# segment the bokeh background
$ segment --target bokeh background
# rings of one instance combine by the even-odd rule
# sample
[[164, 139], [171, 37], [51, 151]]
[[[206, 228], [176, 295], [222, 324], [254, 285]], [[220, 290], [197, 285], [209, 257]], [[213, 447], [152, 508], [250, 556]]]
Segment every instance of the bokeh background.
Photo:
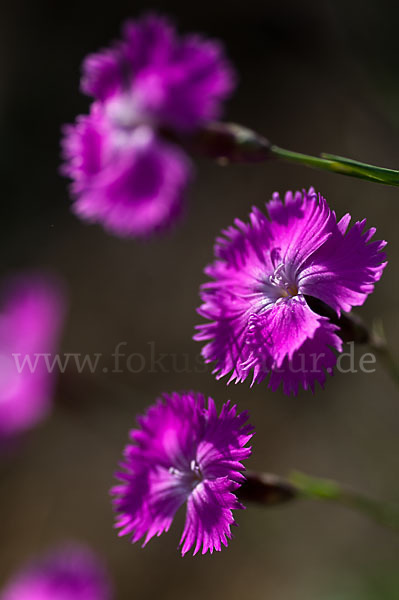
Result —
[[[388, 242], [389, 265], [374, 294], [359, 312], [368, 321], [381, 315], [393, 350], [398, 354], [399, 190], [287, 164], [268, 163], [224, 168], [205, 160], [197, 161], [197, 179], [190, 189], [186, 218], [172, 233], [144, 244], [110, 237], [100, 227], [83, 224], [71, 214], [66, 181], [58, 175], [60, 127], [88, 108], [89, 101], [78, 90], [80, 63], [84, 56], [117, 38], [122, 20], [155, 9], [175, 18], [181, 31], [199, 31], [223, 40], [240, 76], [240, 84], [226, 111], [226, 118], [254, 127], [280, 146], [311, 153], [326, 151], [397, 169], [399, 152], [398, 3], [384, 0], [255, 2], [175, 1], [52, 2], [19, 0], [2, 5], [0, 21], [0, 164], [3, 216], [0, 223], [1, 275], [31, 268], [50, 269], [64, 278], [69, 289], [69, 312], [61, 347], [62, 352], [103, 353], [101, 367], [94, 375], [71, 368], [59, 376], [53, 416], [28, 435], [16, 451], [0, 464], [0, 584], [23, 562], [66, 538], [84, 541], [105, 557], [117, 589], [117, 600], [168, 598], [272, 598], [276, 600], [389, 600], [399, 598], [398, 537], [361, 517], [337, 506], [303, 502], [272, 509], [252, 507], [238, 515], [240, 525], [229, 548], [214, 556], [180, 558], [177, 548], [183, 517], [178, 518], [170, 533], [151, 542], [144, 550], [116, 536], [108, 493], [116, 465], [135, 419], [163, 390], [197, 389], [221, 402], [230, 398], [249, 411], [257, 432], [249, 467], [284, 474], [294, 468], [349, 483], [375, 497], [399, 502], [398, 453], [399, 404], [395, 387], [380, 364], [374, 374], [338, 374], [328, 381], [327, 390], [287, 397], [260, 385], [250, 390], [246, 384], [227, 388], [196, 362], [201, 346], [191, 340], [203, 268], [211, 260], [214, 237], [237, 216], [245, 219], [252, 204], [262, 205], [276, 191], [314, 186], [323, 193], [340, 216], [350, 210], [355, 220], [365, 217]], [[125, 341], [127, 353], [141, 353], [149, 362], [151, 342], [157, 353], [167, 353], [166, 372], [111, 373], [114, 348]]]

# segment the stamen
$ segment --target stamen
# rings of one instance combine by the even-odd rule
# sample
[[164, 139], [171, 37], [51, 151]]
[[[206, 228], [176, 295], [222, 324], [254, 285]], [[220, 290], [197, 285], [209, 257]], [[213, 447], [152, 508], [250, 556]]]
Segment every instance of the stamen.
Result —
[[203, 478], [200, 468], [196, 461], [192, 460], [188, 469], [181, 470], [172, 466], [169, 467], [169, 473], [179, 479], [190, 487], [195, 487]]
[[271, 252], [271, 259], [274, 269], [273, 273], [269, 277], [269, 283], [278, 289], [281, 299], [294, 297], [298, 295], [299, 293], [298, 287], [295, 281], [292, 281], [292, 277], [288, 276], [285, 265], [281, 260], [280, 248], [274, 248]]
[[190, 468], [191, 470], [195, 475], [198, 479], [202, 479], [202, 476], [201, 471], [199, 466], [196, 462], [195, 460], [192, 460], [190, 464]]
[[177, 469], [176, 468], [171, 466], [170, 468], [169, 466], [169, 473], [176, 476], [182, 476], [182, 472]]

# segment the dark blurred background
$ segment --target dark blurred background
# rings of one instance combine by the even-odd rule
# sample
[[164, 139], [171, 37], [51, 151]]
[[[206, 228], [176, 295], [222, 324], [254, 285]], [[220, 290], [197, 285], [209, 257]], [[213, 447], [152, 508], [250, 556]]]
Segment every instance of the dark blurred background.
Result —
[[399, 598], [398, 537], [357, 515], [336, 506], [303, 502], [274, 509], [250, 508], [237, 516], [240, 525], [228, 549], [214, 556], [180, 558], [177, 548], [183, 518], [178, 518], [170, 533], [152, 541], [144, 550], [116, 536], [108, 493], [116, 465], [136, 417], [163, 391], [192, 388], [212, 396], [220, 403], [230, 398], [249, 411], [257, 432], [249, 467], [285, 474], [293, 468], [346, 482], [378, 498], [399, 502], [398, 453], [399, 405], [395, 387], [380, 364], [374, 374], [337, 374], [316, 394], [301, 392], [296, 399], [269, 391], [263, 384], [251, 389], [245, 384], [227, 388], [224, 381], [216, 382], [209, 371], [193, 367], [201, 346], [192, 339], [203, 267], [211, 260], [214, 237], [237, 216], [245, 219], [252, 204], [262, 205], [276, 191], [315, 186], [341, 216], [349, 210], [356, 221], [366, 216], [380, 238], [388, 240], [389, 265], [375, 291], [360, 312], [366, 320], [382, 316], [392, 349], [398, 354], [399, 190], [286, 164], [264, 164], [223, 168], [205, 160], [199, 161], [196, 180], [190, 189], [186, 219], [170, 234], [144, 244], [110, 237], [100, 227], [83, 224], [70, 213], [67, 182], [58, 175], [60, 127], [88, 109], [89, 100], [78, 92], [80, 65], [84, 56], [117, 38], [122, 20], [155, 9], [175, 19], [182, 32], [198, 31], [223, 40], [240, 76], [239, 88], [226, 109], [226, 118], [257, 129], [279, 146], [311, 153], [328, 152], [398, 169], [399, 151], [398, 3], [381, 0], [254, 2], [182, 2], [52, 2], [17, 0], [2, 5], [0, 23], [0, 165], [3, 214], [1, 221], [1, 275], [29, 268], [45, 268], [57, 272], [68, 283], [70, 308], [61, 348], [63, 352], [101, 353], [112, 371], [112, 354], [118, 342], [127, 342], [126, 352], [150, 356], [150, 342], [158, 353], [176, 354], [180, 372], [188, 359], [190, 372], [177, 373], [170, 359], [164, 372], [78, 374], [72, 367], [59, 377], [53, 416], [29, 435], [19, 449], [1, 465], [0, 496], [0, 579], [2, 583], [27, 558], [66, 538], [85, 541], [105, 557], [117, 588], [117, 600], [168, 598], [272, 598], [276, 600], [365, 600]]

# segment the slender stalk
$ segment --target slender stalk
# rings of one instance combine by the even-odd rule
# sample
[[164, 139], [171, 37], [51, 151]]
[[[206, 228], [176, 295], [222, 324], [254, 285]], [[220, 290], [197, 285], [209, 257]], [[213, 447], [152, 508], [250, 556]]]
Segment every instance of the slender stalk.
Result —
[[387, 370], [390, 374], [394, 382], [399, 386], [399, 365], [393, 356], [389, 346], [379, 347], [372, 345], [371, 346], [377, 356], [385, 366]]
[[326, 153], [322, 153], [320, 157], [317, 157], [287, 150], [274, 145], [270, 147], [270, 154], [277, 158], [311, 167], [362, 179], [373, 182], [396, 186], [399, 186], [399, 171], [379, 167], [338, 156]]
[[339, 327], [339, 335], [344, 342], [354, 342], [358, 344], [368, 344], [370, 348], [384, 365], [394, 381], [399, 387], [399, 361], [395, 359], [387, 342], [381, 319], [375, 319], [370, 329], [355, 312], [347, 313], [342, 312], [339, 318], [333, 309], [323, 302], [316, 298], [306, 295], [305, 298], [308, 304], [313, 311], [320, 315], [328, 318], [331, 322]]
[[345, 487], [334, 481], [315, 477], [299, 472], [294, 472], [286, 479], [267, 473], [247, 473], [245, 482], [238, 492], [241, 500], [245, 502], [253, 502], [265, 506], [273, 506], [299, 499], [308, 499], [332, 502], [354, 510], [366, 516], [375, 522], [399, 533], [399, 507], [372, 499], [363, 494]]
[[299, 497], [332, 502], [345, 506], [363, 514], [379, 524], [399, 532], [399, 507], [372, 499], [358, 492], [342, 486], [334, 481], [314, 477], [298, 472], [293, 472], [289, 478], [290, 483], [298, 490]]
[[235, 123], [217, 122], [210, 122], [202, 129], [196, 132], [191, 138], [175, 139], [175, 134], [166, 131], [162, 133], [168, 136], [184, 145], [193, 153], [199, 153], [218, 160], [223, 166], [229, 163], [246, 163], [263, 162], [272, 159], [278, 159], [296, 163], [311, 167], [362, 179], [372, 182], [395, 186], [399, 186], [399, 171], [375, 166], [332, 154], [323, 153], [318, 157], [288, 150], [272, 144], [269, 140], [257, 132]]
[[369, 344], [371, 348], [387, 369], [395, 383], [399, 386], [399, 364], [393, 355], [387, 341], [382, 321], [381, 319], [375, 319], [372, 326], [369, 338]]
[[330, 171], [333, 170], [332, 161], [317, 157], [283, 149], [277, 146], [272, 145], [270, 149], [270, 153], [275, 157], [281, 159], [291, 162], [299, 163], [303, 165], [319, 169], [328, 170]]

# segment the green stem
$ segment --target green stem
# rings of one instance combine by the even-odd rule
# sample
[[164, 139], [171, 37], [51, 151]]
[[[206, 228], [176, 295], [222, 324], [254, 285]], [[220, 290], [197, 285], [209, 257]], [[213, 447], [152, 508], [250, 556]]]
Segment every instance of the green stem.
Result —
[[[220, 164], [262, 162], [275, 158], [297, 163], [310, 167], [359, 178], [369, 181], [395, 186], [399, 186], [399, 171], [375, 166], [332, 154], [322, 153], [320, 157], [313, 156], [284, 149], [274, 145], [267, 139], [255, 131], [235, 123], [221, 122], [210, 122], [189, 139], [179, 140], [183, 144], [187, 146], [192, 152], [202, 154], [219, 160]], [[163, 131], [163, 134], [171, 137], [172, 133]]]
[[317, 157], [287, 150], [274, 145], [270, 147], [270, 154], [277, 158], [311, 167], [362, 179], [378, 183], [396, 186], [399, 186], [399, 171], [378, 167], [364, 163], [331, 154], [322, 153], [321, 157]]
[[272, 145], [270, 149], [271, 154], [275, 157], [281, 159], [291, 162], [299, 163], [311, 167], [326, 170], [332, 170], [331, 161], [322, 158], [283, 149], [277, 146]]
[[399, 364], [393, 355], [391, 350], [387, 342], [383, 325], [382, 320], [378, 319], [375, 319], [372, 326], [369, 343], [370, 347], [381, 361], [391, 376], [394, 382], [399, 386]]
[[332, 502], [345, 506], [363, 514], [379, 524], [399, 532], [399, 507], [374, 500], [348, 488], [343, 487], [336, 482], [324, 479], [314, 477], [298, 472], [293, 472], [289, 478], [290, 483], [297, 489], [300, 497]]
[[376, 347], [372, 345], [371, 347], [379, 358], [384, 364], [387, 370], [390, 374], [394, 382], [399, 386], [399, 366], [388, 347]]
[[237, 492], [239, 499], [245, 503], [250, 502], [266, 507], [284, 504], [300, 499], [309, 499], [336, 503], [356, 511], [366, 516], [375, 522], [399, 533], [399, 506], [389, 504], [372, 499], [361, 493], [345, 487], [334, 481], [310, 476], [301, 472], [294, 472], [286, 479], [270, 473], [258, 473], [249, 471], [245, 473], [245, 481]]
[[399, 185], [399, 171], [378, 167], [333, 154], [322, 153], [320, 157], [303, 154], [275, 146], [271, 146], [270, 151], [271, 155], [281, 159], [302, 164], [317, 169], [321, 169], [335, 173], [339, 173], [351, 177], [356, 177], [377, 183], [383, 183], [387, 185]]

